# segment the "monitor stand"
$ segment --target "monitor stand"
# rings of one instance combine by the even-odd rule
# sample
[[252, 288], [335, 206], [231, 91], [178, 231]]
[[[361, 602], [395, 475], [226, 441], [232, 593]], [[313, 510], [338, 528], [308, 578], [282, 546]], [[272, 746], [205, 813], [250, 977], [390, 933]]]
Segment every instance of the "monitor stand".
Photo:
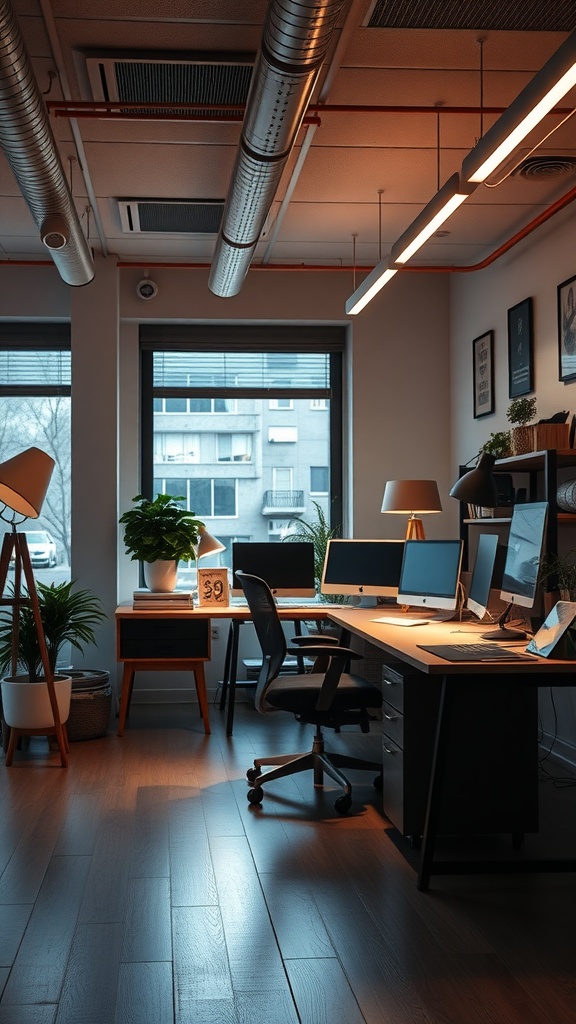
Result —
[[523, 640], [528, 638], [527, 632], [521, 629], [507, 627], [506, 623], [514, 603], [510, 602], [501, 614], [497, 620], [495, 629], [481, 634], [482, 639], [498, 642], [503, 642], [517, 640]]

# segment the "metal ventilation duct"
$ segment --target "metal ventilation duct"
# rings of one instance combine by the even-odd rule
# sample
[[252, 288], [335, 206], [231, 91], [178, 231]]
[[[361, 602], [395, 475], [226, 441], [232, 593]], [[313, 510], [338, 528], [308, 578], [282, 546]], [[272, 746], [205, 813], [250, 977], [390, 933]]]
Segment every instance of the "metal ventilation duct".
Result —
[[[0, 0], [0, 144], [16, 178], [19, 188], [62, 279], [69, 285], [80, 286], [89, 283], [94, 276], [94, 264], [69, 189], [45, 108], [10, 0]], [[54, 232], [50, 225], [61, 224], [60, 244], [54, 248]]]
[[344, 0], [270, 0], [264, 27], [262, 43], [253, 73], [240, 142], [224, 211], [222, 226], [216, 245], [208, 286], [217, 296], [228, 297], [237, 294], [240, 290], [309, 102]]

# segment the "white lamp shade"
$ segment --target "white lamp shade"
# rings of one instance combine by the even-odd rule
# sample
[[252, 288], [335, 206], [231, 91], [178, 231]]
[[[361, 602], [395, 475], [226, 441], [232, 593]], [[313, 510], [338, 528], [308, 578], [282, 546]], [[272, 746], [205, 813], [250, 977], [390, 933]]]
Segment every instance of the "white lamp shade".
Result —
[[436, 481], [432, 480], [391, 480], [386, 483], [381, 510], [382, 512], [403, 514], [407, 515], [437, 513], [443, 511]]
[[205, 529], [201, 530], [199, 543], [197, 551], [197, 557], [200, 558], [210, 554], [214, 554], [226, 550], [225, 546]]
[[55, 463], [51, 456], [36, 447], [32, 447], [0, 464], [0, 501], [15, 512], [29, 518], [38, 518], [46, 495]]

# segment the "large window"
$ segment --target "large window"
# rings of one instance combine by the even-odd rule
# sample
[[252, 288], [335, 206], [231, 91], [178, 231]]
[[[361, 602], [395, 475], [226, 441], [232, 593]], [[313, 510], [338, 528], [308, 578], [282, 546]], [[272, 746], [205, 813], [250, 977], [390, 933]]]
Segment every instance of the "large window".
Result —
[[[315, 517], [314, 501], [319, 501], [333, 526], [341, 525], [342, 493], [341, 441], [341, 363], [344, 333], [339, 329], [163, 327], [148, 325], [141, 328], [142, 408], [142, 492], [152, 497], [159, 492], [178, 495], [218, 539], [237, 536], [256, 541], [276, 540], [287, 534], [295, 520]], [[225, 552], [213, 563], [230, 565], [230, 552]], [[237, 521], [233, 534], [230, 519]]]
[[36, 575], [43, 582], [62, 581], [70, 578], [71, 433], [70, 428], [71, 374], [70, 335], [68, 325], [16, 324], [0, 324], [0, 460], [3, 461], [34, 445], [51, 455], [56, 463], [39, 519], [26, 521], [20, 529], [35, 532], [34, 545], [29, 544]]

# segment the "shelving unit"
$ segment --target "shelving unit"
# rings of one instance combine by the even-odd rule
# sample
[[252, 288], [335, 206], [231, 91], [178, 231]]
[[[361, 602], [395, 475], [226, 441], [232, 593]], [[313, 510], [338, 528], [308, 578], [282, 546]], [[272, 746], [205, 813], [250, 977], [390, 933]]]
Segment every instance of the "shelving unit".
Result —
[[[547, 501], [549, 508], [545, 543], [546, 553], [557, 554], [559, 549], [559, 528], [565, 526], [576, 526], [576, 515], [558, 511], [556, 499], [559, 481], [559, 473], [563, 470], [572, 468], [576, 469], [576, 449], [550, 449], [496, 460], [494, 472], [506, 473], [527, 478], [527, 501]], [[468, 566], [469, 534], [469, 527], [504, 526], [510, 522], [509, 518], [487, 518], [466, 519], [465, 506], [461, 508], [461, 533], [465, 547], [465, 565]], [[461, 472], [467, 471], [462, 467]]]

